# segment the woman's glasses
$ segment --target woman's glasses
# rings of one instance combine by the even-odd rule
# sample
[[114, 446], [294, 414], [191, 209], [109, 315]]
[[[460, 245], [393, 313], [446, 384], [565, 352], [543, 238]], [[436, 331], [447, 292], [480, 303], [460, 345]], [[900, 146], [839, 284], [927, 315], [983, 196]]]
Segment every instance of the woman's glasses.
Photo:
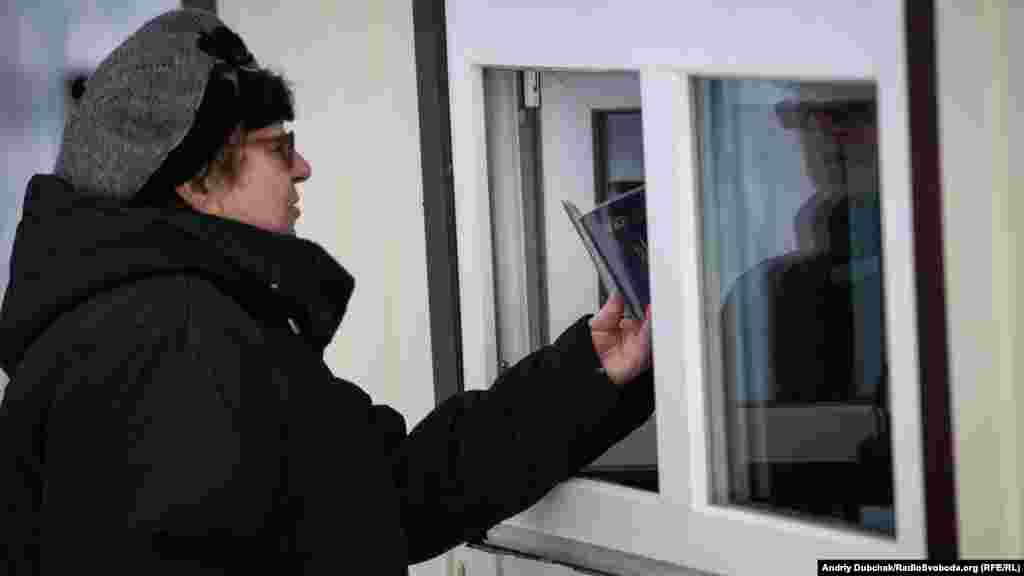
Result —
[[287, 167], [292, 168], [295, 154], [295, 137], [294, 132], [290, 131], [275, 136], [262, 138], [249, 138], [245, 140], [245, 145], [254, 144], [266, 144], [270, 146], [270, 149], [281, 157]]

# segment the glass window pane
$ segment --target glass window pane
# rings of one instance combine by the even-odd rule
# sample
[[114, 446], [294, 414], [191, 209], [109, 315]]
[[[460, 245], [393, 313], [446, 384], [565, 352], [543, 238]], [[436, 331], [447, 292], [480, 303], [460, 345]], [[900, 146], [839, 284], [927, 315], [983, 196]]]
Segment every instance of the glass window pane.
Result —
[[887, 373], [875, 87], [872, 83], [720, 79], [700, 79], [693, 84], [697, 104], [705, 303], [711, 415], [713, 501], [718, 504], [743, 506], [895, 535]]

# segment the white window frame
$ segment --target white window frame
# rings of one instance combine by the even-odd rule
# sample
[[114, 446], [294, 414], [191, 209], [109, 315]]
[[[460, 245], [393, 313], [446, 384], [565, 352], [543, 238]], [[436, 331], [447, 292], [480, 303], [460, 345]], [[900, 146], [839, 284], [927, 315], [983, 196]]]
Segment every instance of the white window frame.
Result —
[[[466, 389], [487, 388], [497, 375], [490, 210], [488, 197], [482, 69], [489, 67], [590, 70], [639, 70], [643, 87], [644, 141], [652, 259], [660, 492], [656, 494], [588, 480], [572, 479], [551, 492], [542, 502], [504, 524], [544, 535], [715, 573], [736, 574], [810, 572], [818, 558], [912, 558], [926, 555], [921, 424], [918, 371], [908, 119], [902, 3], [888, 0], [828, 4], [807, 0], [748, 3], [741, 0], [686, 3], [693, 20], [674, 18], [658, 0], [609, 2], [602, 11], [586, 11], [594, 37], [584, 34], [578, 21], [579, 3], [480, 2], [476, 0], [448, 0], [449, 77], [463, 337], [463, 361]], [[702, 276], [691, 80], [695, 77], [766, 77], [805, 80], [870, 80], [877, 84], [887, 325], [894, 429], [893, 455], [896, 508], [896, 539], [892, 539], [710, 505], [708, 488]], [[581, 36], [569, 43], [551, 30], [575, 30]], [[601, 34], [631, 28], [645, 32], [639, 36]], [[679, 33], [668, 33], [662, 20], [674, 20]]]

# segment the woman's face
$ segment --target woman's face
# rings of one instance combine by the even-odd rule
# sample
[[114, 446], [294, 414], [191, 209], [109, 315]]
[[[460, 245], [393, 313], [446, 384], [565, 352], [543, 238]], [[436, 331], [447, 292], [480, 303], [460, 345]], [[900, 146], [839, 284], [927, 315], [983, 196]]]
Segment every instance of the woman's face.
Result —
[[239, 145], [243, 147], [238, 174], [233, 182], [225, 182], [216, 186], [210, 186], [205, 194], [193, 190], [179, 191], [189, 204], [198, 211], [246, 223], [268, 231], [285, 234], [293, 234], [300, 211], [297, 205], [300, 199], [296, 184], [307, 180], [311, 175], [311, 167], [304, 157], [295, 150], [293, 137], [285, 132], [282, 125], [277, 124], [248, 132]]

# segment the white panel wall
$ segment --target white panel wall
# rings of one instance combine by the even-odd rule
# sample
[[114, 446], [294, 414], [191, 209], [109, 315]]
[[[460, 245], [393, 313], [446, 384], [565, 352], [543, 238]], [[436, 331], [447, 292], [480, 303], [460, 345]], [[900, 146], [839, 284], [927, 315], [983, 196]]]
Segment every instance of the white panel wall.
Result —
[[1021, 329], [1024, 325], [1019, 291], [1021, 262], [1022, 180], [1020, 142], [1024, 111], [1017, 104], [1022, 91], [1021, 51], [1024, 44], [1012, 31], [1024, 24], [1022, 3], [1009, 0], [967, 2], [960, 0], [937, 1], [938, 68], [949, 337], [955, 456], [961, 555], [968, 558], [1021, 557], [1024, 553], [1024, 504], [1020, 482], [1024, 479], [1021, 418], [1024, 408]]
[[325, 358], [336, 375], [356, 381], [378, 402], [391, 405], [402, 412], [412, 426], [434, 405], [428, 307], [425, 240], [419, 144], [419, 128], [411, 1], [403, 0], [364, 2], [309, 1], [284, 3], [270, 0], [222, 0], [217, 11], [226, 24], [240, 34], [261, 64], [284, 73], [293, 83], [296, 100], [295, 129], [298, 149], [311, 163], [313, 176], [301, 187], [303, 216], [296, 229], [299, 235], [319, 242], [356, 277], [356, 289], [345, 320]]

